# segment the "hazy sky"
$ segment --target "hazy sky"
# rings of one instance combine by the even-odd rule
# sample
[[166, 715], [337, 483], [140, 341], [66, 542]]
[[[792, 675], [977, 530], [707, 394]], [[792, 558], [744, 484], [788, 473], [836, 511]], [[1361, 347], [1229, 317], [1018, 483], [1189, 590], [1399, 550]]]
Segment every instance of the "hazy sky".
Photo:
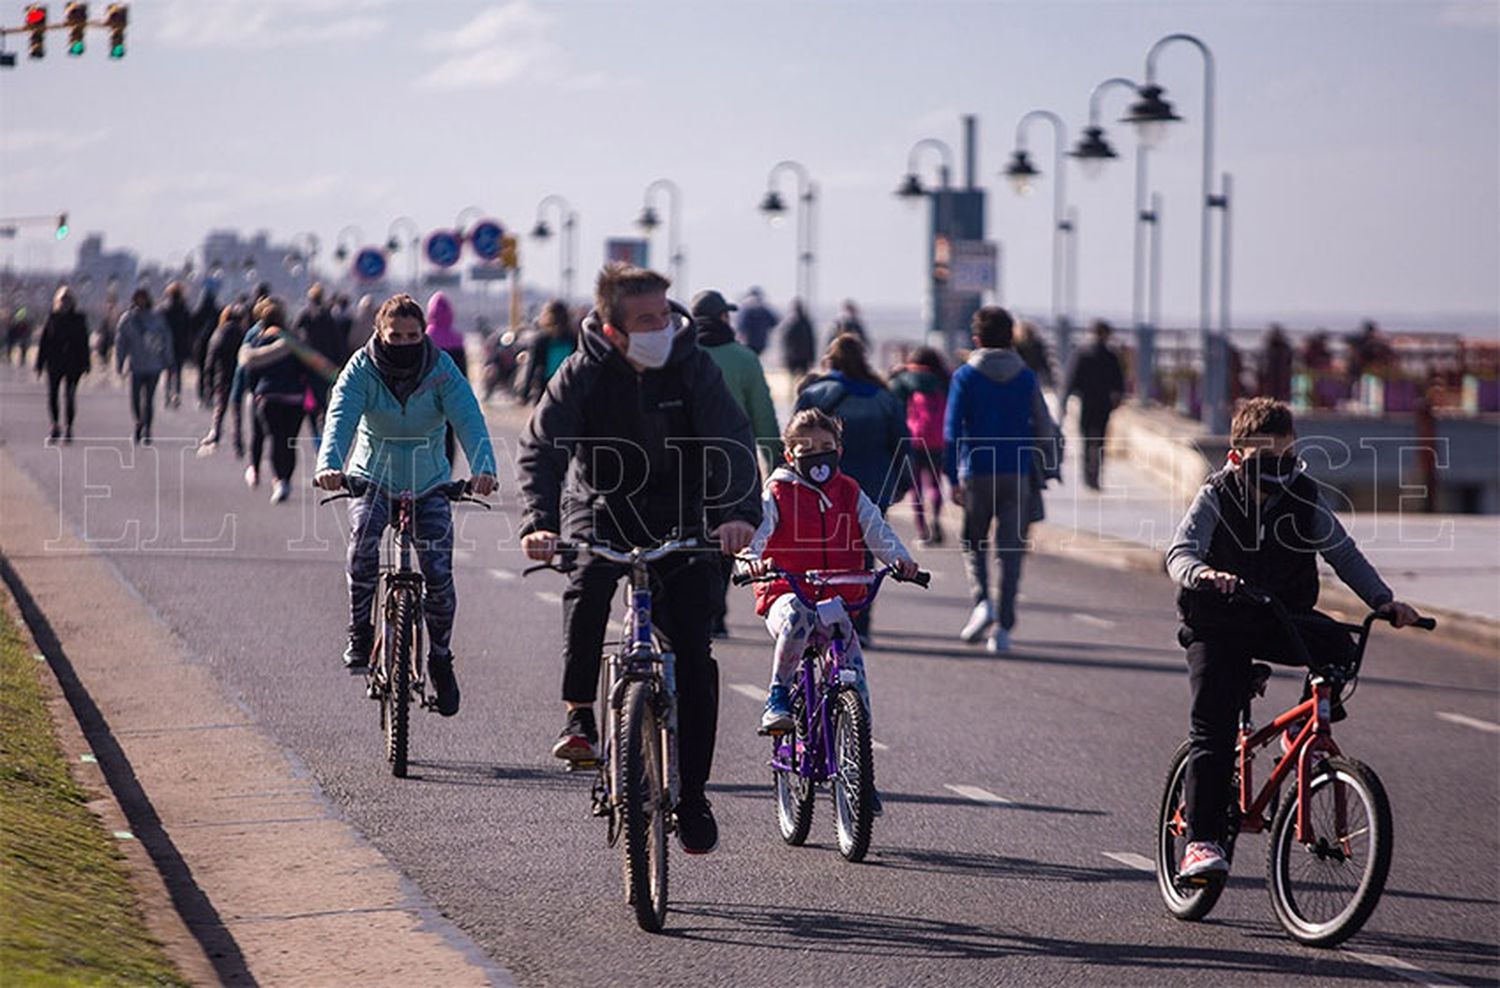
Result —
[[[915, 306], [922, 299], [925, 219], [891, 196], [915, 140], [936, 136], [959, 150], [961, 113], [978, 114], [980, 181], [990, 192], [988, 230], [1003, 248], [1006, 301], [1043, 314], [1049, 297], [1051, 132], [1037, 126], [1028, 141], [1045, 179], [1035, 195], [1022, 200], [1000, 178], [1020, 115], [1035, 107], [1056, 110], [1077, 136], [1092, 85], [1110, 75], [1142, 76], [1148, 46], [1167, 32], [1191, 31], [1212, 46], [1218, 60], [1218, 168], [1234, 173], [1234, 310], [1239, 313], [1485, 313], [1500, 307], [1500, 3], [1478, 2], [1117, 3], [799, 2], [474, 3], [464, 0], [139, 0], [131, 4], [127, 58], [109, 62], [102, 32], [91, 30], [86, 58], [68, 59], [62, 34], [52, 33], [45, 61], [22, 58], [0, 76], [0, 216], [69, 210], [76, 236], [94, 229], [150, 255], [178, 257], [212, 227], [317, 232], [327, 254], [339, 229], [354, 223], [374, 242], [400, 214], [427, 228], [448, 225], [470, 204], [526, 230], [543, 195], [562, 193], [580, 214], [580, 286], [598, 265], [605, 236], [630, 233], [647, 183], [668, 176], [682, 187], [689, 288], [764, 285], [777, 303], [793, 291], [793, 229], [769, 229], [755, 209], [776, 160], [798, 158], [820, 183], [819, 314], [847, 294], [873, 305]], [[1202, 66], [1184, 45], [1163, 53], [1158, 76], [1186, 119], [1152, 161], [1153, 184], [1164, 196], [1166, 321], [1196, 321]], [[1103, 114], [1122, 159], [1094, 183], [1069, 166], [1068, 191], [1079, 212], [1081, 312], [1124, 313], [1130, 307], [1132, 135], [1117, 122], [1127, 99], [1117, 90]], [[16, 263], [71, 264], [74, 241], [55, 248], [44, 230], [0, 247]], [[525, 244], [528, 279], [555, 282], [556, 246]]]

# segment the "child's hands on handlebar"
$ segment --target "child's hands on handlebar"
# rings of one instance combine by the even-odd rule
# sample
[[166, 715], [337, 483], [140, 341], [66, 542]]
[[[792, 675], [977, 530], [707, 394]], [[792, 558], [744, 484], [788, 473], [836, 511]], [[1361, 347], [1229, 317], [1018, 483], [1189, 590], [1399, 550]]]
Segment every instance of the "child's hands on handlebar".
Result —
[[915, 579], [920, 570], [918, 565], [914, 560], [908, 559], [903, 559], [893, 564], [896, 573], [901, 579], [910, 580]]

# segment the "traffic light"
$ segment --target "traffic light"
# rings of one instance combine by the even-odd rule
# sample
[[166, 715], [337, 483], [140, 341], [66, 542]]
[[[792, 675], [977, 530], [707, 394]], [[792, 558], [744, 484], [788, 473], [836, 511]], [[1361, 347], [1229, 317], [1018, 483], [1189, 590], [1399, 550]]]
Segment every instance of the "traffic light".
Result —
[[114, 59], [122, 59], [125, 55], [125, 34], [128, 18], [128, 8], [126, 4], [120, 3], [111, 3], [107, 9], [104, 21], [110, 32], [110, 43], [109, 58]]
[[518, 244], [517, 237], [513, 234], [507, 233], [502, 236], [499, 258], [502, 267], [511, 270], [519, 269]]
[[55, 235], [56, 241], [63, 241], [68, 236], [70, 229], [68, 222], [68, 213], [63, 213], [59, 215]]
[[88, 16], [86, 3], [76, 2], [70, 2], [65, 6], [64, 15], [64, 21], [68, 28], [69, 36], [69, 43], [68, 52], [70, 56], [80, 56], [84, 54], [85, 48], [85, 38]]
[[27, 6], [25, 12], [25, 26], [29, 33], [29, 57], [33, 59], [42, 59], [45, 54], [45, 36], [47, 28], [48, 16], [47, 8], [44, 4], [32, 3]]

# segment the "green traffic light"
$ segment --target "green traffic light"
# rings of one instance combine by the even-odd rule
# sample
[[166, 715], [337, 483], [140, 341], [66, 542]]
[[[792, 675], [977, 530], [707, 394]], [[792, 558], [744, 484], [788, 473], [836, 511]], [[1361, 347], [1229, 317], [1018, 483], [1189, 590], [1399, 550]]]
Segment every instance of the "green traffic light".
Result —
[[83, 41], [76, 41], [69, 46], [68, 53], [73, 56], [80, 56], [84, 54], [85, 47]]
[[70, 229], [68, 225], [64, 224], [58, 227], [55, 235], [57, 241], [63, 241], [68, 235]]
[[125, 55], [125, 46], [122, 44], [116, 44], [111, 46], [109, 57], [112, 59], [122, 59]]

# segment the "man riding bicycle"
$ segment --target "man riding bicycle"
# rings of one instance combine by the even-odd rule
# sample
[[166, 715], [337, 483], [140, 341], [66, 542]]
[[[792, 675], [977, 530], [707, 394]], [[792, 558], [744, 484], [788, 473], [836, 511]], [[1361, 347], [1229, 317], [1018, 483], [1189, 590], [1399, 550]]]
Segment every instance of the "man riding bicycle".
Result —
[[[579, 348], [554, 374], [521, 439], [519, 463], [525, 511], [521, 529], [526, 556], [543, 562], [555, 555], [561, 531], [571, 539], [601, 542], [622, 550], [702, 534], [704, 517], [716, 530], [722, 552], [732, 555], [746, 546], [761, 518], [757, 469], [750, 423], [729, 392], [716, 365], [696, 344], [687, 312], [667, 299], [668, 280], [654, 271], [610, 263], [596, 283], [596, 308], [584, 321]], [[717, 827], [703, 791], [711, 768], [717, 721], [718, 672], [709, 647], [718, 566], [705, 553], [672, 555], [652, 568], [662, 588], [654, 599], [653, 621], [676, 655], [681, 763], [681, 797], [676, 810], [679, 838], [688, 853], [708, 853], [717, 846]], [[595, 759], [598, 737], [592, 709], [611, 599], [626, 568], [591, 557], [570, 573], [563, 597], [565, 727], [552, 749], [555, 756], [574, 762]]]
[[390, 518], [390, 496], [409, 490], [417, 495], [413, 507], [418, 558], [425, 580], [424, 610], [429, 642], [428, 667], [440, 715], [453, 716], [461, 703], [449, 642], [457, 605], [452, 573], [453, 530], [450, 500], [439, 488], [450, 480], [451, 466], [444, 448], [445, 427], [451, 422], [469, 461], [473, 493], [484, 497], [496, 489], [495, 460], [483, 416], [469, 384], [450, 357], [436, 348], [425, 335], [425, 311], [409, 294], [390, 297], [377, 312], [375, 334], [347, 363], [331, 392], [314, 483], [324, 490], [337, 491], [344, 485], [344, 472], [370, 482], [369, 490], [351, 503], [347, 570], [351, 615], [344, 665], [351, 670], [368, 668], [373, 641], [372, 604], [378, 578], [380, 540]]

